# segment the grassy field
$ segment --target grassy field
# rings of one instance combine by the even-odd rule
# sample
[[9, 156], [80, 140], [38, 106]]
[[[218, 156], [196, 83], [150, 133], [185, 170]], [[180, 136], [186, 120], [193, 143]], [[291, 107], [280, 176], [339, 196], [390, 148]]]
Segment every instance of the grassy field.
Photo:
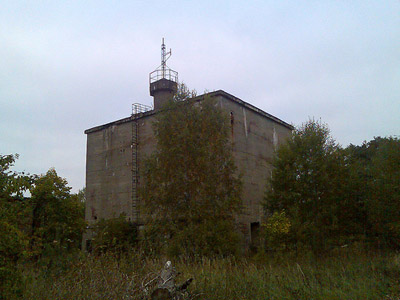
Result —
[[[188, 261], [183, 258], [172, 260], [175, 267], [181, 273], [178, 282], [193, 276], [194, 280], [189, 288], [192, 293], [203, 293], [197, 299], [364, 299], [400, 299], [400, 254], [393, 253], [368, 254], [341, 250], [341, 252], [317, 259], [312, 254], [299, 257], [294, 254], [274, 255], [258, 255], [250, 259], [237, 258], [198, 259], [194, 261]], [[25, 275], [25, 284], [24, 299], [140, 299], [139, 285], [147, 273], [160, 271], [167, 258], [154, 259], [144, 258], [139, 255], [133, 255], [118, 259], [110, 255], [100, 257], [81, 255], [66, 257], [60, 260], [34, 265], [29, 264], [21, 265]]]

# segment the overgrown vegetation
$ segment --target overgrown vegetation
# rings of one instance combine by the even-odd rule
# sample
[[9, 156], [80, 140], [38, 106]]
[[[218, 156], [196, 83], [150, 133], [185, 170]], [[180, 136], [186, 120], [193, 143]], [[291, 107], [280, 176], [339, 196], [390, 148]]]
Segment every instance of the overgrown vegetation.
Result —
[[[21, 296], [23, 285], [23, 276], [16, 264], [22, 260], [36, 260], [43, 256], [53, 259], [58, 259], [58, 256], [78, 250], [80, 245], [82, 233], [85, 225], [84, 218], [84, 208], [77, 195], [70, 194], [70, 190], [65, 179], [58, 176], [55, 170], [51, 169], [44, 175], [40, 176], [34, 175], [28, 175], [10, 170], [19, 155], [0, 155], [0, 231], [1, 235], [0, 242], [0, 299], [12, 299]], [[28, 198], [24, 197], [24, 193], [29, 191], [32, 197]]]
[[83, 230], [85, 226], [83, 203], [79, 201], [77, 195], [70, 194], [71, 188], [67, 186], [67, 182], [64, 178], [59, 177], [54, 169], [50, 169], [46, 174], [38, 178], [31, 189], [31, 197], [28, 204], [31, 211], [31, 224], [30, 241], [31, 249], [35, 255], [61, 254], [64, 252], [71, 252], [80, 247]]
[[[271, 216], [264, 227], [268, 249], [275, 249], [283, 247], [298, 250], [309, 249], [321, 253], [337, 247], [360, 241], [369, 247], [389, 248], [398, 250], [400, 245], [400, 140], [396, 138], [377, 138], [360, 146], [351, 145], [343, 150], [330, 136], [328, 128], [325, 124], [311, 120], [295, 130], [290, 140], [279, 148], [273, 164], [274, 168], [269, 188], [266, 193], [265, 206], [267, 214]], [[275, 220], [280, 224], [287, 223], [284, 231], [269, 224]]]
[[[194, 261], [183, 257], [172, 260], [173, 264], [181, 274], [179, 280], [184, 280], [190, 277], [195, 278], [189, 288], [193, 294], [202, 294], [198, 299], [216, 300], [231, 299], [294, 299], [347, 300], [398, 299], [400, 295], [400, 258], [398, 254], [369, 254], [352, 249], [344, 248], [328, 257], [318, 258], [309, 253], [303, 253], [300, 257], [290, 253], [275, 255], [259, 255], [256, 260], [230, 257], [217, 259], [203, 258]], [[25, 269], [26, 287], [23, 295], [25, 299], [141, 299], [140, 285], [145, 276], [151, 272], [158, 272], [168, 258], [151, 259], [136, 252], [132, 252], [120, 259], [107, 255], [98, 257], [90, 256], [76, 257], [58, 266], [47, 269], [31, 266]]]
[[[266, 220], [262, 227], [265, 247], [251, 257], [239, 256], [236, 251], [238, 243], [233, 216], [240, 211], [241, 182], [233, 163], [226, 116], [216, 106], [212, 99], [205, 99], [199, 104], [184, 100], [193, 93], [183, 86], [175, 99], [159, 115], [154, 127], [159, 149], [148, 159], [144, 187], [142, 194], [148, 219], [143, 243], [137, 243], [138, 230], [122, 216], [108, 220], [100, 220], [94, 228], [93, 253], [89, 254], [78, 251], [84, 226], [84, 190], [72, 195], [65, 179], [59, 177], [53, 168], [41, 176], [25, 174], [11, 170], [18, 155], [0, 155], [0, 299], [141, 299], [140, 284], [148, 273], [158, 271], [170, 258], [184, 279], [191, 276], [195, 279], [191, 287], [193, 294], [202, 293], [202, 299], [400, 299], [400, 140], [394, 137], [376, 138], [359, 146], [351, 145], [344, 149], [332, 139], [325, 124], [311, 120], [295, 130], [292, 137], [277, 150], [272, 176], [265, 197]], [[28, 191], [31, 197], [24, 197]]]
[[363, 226], [364, 231], [368, 241], [372, 243], [375, 247], [383, 248], [400, 249], [400, 139], [392, 137], [386, 138], [377, 137], [369, 142], [365, 142], [360, 146], [351, 145], [345, 149], [352, 175], [349, 182], [353, 185], [355, 195], [353, 199], [363, 208], [361, 217], [365, 216]]
[[0, 251], [0, 299], [12, 298], [21, 294], [22, 282], [22, 277], [17, 268], [17, 263], [22, 256], [26, 255], [26, 247], [28, 243], [28, 236], [22, 229], [24, 225], [21, 221], [26, 218], [26, 204], [24, 200], [23, 193], [29, 189], [34, 179], [30, 176], [18, 173], [10, 170], [19, 155], [0, 155]]
[[106, 220], [103, 219], [97, 222], [93, 228], [94, 232], [94, 236], [92, 242], [91, 249], [86, 249], [90, 252], [93, 252], [97, 254], [106, 252], [113, 253], [117, 255], [127, 252], [133, 249], [138, 239], [137, 226], [131, 222], [127, 221], [125, 215], [122, 214], [120, 217]]
[[145, 240], [149, 248], [167, 252], [172, 255], [213, 255], [217, 254], [226, 255], [235, 253], [238, 246], [238, 238], [235, 228], [235, 214], [240, 211], [241, 203], [240, 195], [241, 189], [241, 181], [237, 176], [228, 135], [229, 122], [226, 115], [217, 107], [213, 99], [207, 98], [197, 103], [190, 101], [181, 101], [185, 94], [185, 90], [179, 94], [181, 99], [176, 99], [165, 106], [163, 111], [159, 113], [153, 127], [158, 148], [146, 162], [146, 170], [142, 195], [147, 220], [145, 228]]

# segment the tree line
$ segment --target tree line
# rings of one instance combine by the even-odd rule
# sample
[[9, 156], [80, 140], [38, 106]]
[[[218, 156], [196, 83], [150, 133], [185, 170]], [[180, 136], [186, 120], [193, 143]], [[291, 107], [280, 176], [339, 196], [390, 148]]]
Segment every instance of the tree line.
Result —
[[0, 155], [0, 283], [1, 292], [0, 299], [7, 298], [4, 293], [11, 295], [18, 294], [17, 290], [21, 288], [21, 275], [16, 266], [19, 259], [36, 260], [44, 256], [55, 256], [72, 252], [80, 248], [82, 234], [85, 228], [83, 199], [85, 191], [81, 191], [77, 194], [72, 194], [66, 180], [58, 176], [55, 170], [51, 168], [45, 175], [31, 175], [11, 170], [19, 155]]
[[274, 168], [268, 184], [264, 204], [267, 220], [264, 226], [267, 249], [298, 249], [307, 248], [317, 252], [331, 249], [338, 246], [344, 246], [357, 242], [369, 247], [399, 249], [400, 245], [400, 140], [395, 137], [377, 137], [368, 142], [364, 142], [361, 146], [350, 145], [344, 148], [334, 141], [326, 124], [314, 120], [310, 120], [301, 126], [295, 129], [290, 139], [278, 149], [273, 164]]

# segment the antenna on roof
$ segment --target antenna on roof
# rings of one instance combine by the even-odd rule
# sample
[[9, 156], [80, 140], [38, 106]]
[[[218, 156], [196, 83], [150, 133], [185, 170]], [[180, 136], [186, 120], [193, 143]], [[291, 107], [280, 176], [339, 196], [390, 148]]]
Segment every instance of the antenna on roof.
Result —
[[164, 38], [162, 38], [161, 53], [161, 65], [154, 71], [150, 73], [150, 83], [160, 80], [164, 78], [170, 80], [174, 82], [178, 82], [178, 73], [175, 71], [169, 68], [166, 63], [169, 58], [171, 57], [172, 52], [171, 48], [167, 53]]
[[159, 109], [165, 104], [167, 100], [173, 97], [177, 90], [178, 78], [178, 73], [167, 66], [166, 62], [170, 57], [172, 53], [171, 48], [167, 53], [164, 38], [162, 38], [161, 53], [161, 65], [154, 71], [149, 74], [150, 88], [150, 95], [154, 97], [154, 109]]
[[166, 67], [166, 62], [170, 57], [172, 55], [172, 51], [170, 48], [169, 52], [166, 52], [166, 47], [164, 42], [164, 38], [162, 38], [161, 53], [161, 64], [162, 74], [162, 78], [165, 78], [165, 73], [167, 66]]

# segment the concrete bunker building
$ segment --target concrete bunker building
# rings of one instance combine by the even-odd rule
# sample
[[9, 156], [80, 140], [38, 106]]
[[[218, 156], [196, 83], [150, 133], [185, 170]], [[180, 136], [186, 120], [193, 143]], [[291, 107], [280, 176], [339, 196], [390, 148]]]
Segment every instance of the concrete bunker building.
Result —
[[[86, 203], [85, 218], [90, 227], [99, 220], [112, 218], [125, 214], [127, 219], [139, 225], [143, 224], [144, 219], [140, 212], [140, 200], [138, 194], [144, 159], [154, 151], [157, 145], [152, 130], [152, 124], [163, 105], [177, 91], [178, 74], [167, 67], [166, 62], [172, 52], [165, 52], [164, 40], [162, 46], [162, 62], [159, 68], [150, 74], [150, 95], [154, 97], [154, 109], [140, 104], [133, 104], [131, 116], [86, 130], [87, 139], [86, 180]], [[239, 227], [243, 235], [243, 241], [245, 245], [249, 246], [256, 236], [264, 213], [261, 205], [264, 195], [267, 179], [271, 176], [273, 154], [275, 149], [290, 136], [293, 127], [289, 124], [236, 97], [222, 90], [205, 94], [216, 99], [217, 105], [230, 116], [232, 129], [233, 155], [236, 165], [243, 176], [243, 184], [242, 201], [244, 209], [242, 214], [237, 217]], [[83, 238], [84, 249], [93, 235], [89, 229]], [[200, 95], [189, 101], [200, 102], [204, 95]]]

